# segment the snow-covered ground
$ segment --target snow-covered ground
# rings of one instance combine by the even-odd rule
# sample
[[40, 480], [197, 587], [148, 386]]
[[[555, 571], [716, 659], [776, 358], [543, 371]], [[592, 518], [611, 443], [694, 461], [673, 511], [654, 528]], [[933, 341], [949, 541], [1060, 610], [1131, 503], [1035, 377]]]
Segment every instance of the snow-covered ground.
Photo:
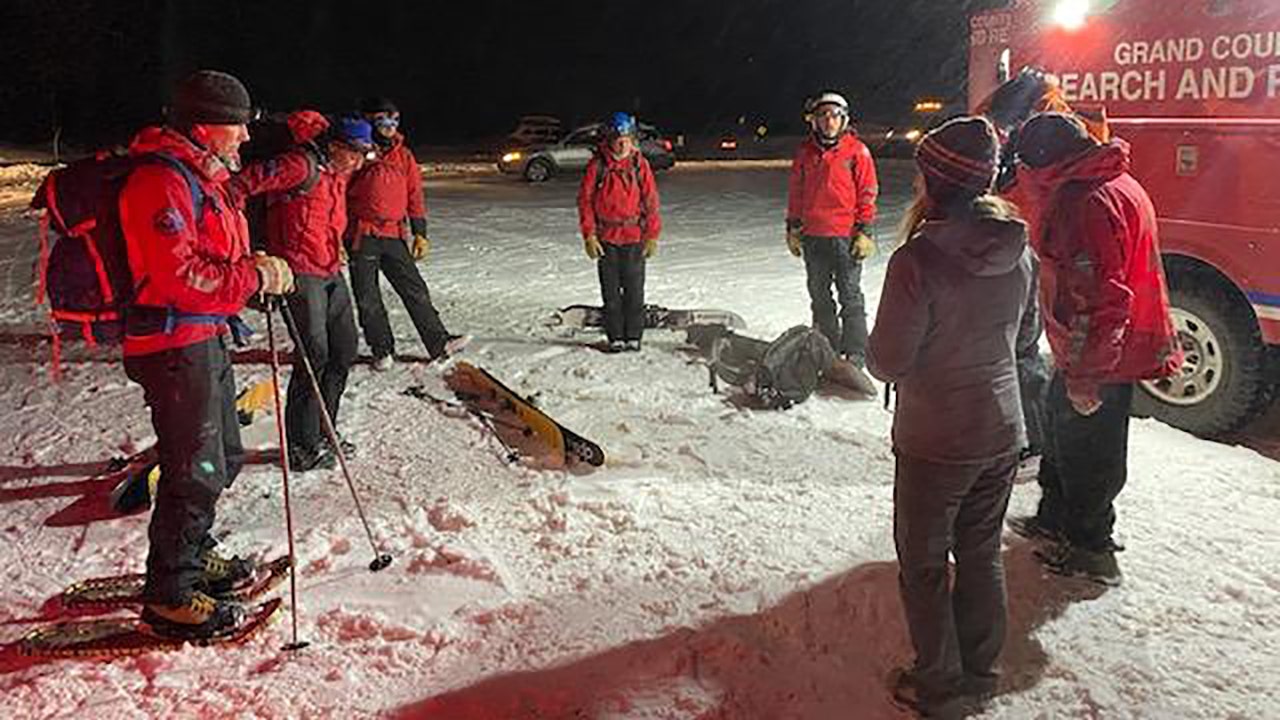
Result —
[[[887, 437], [891, 416], [879, 403], [818, 396], [785, 413], [741, 410], [708, 390], [706, 373], [668, 332], [651, 332], [643, 353], [609, 357], [587, 347], [592, 335], [571, 336], [542, 324], [554, 307], [598, 298], [594, 267], [580, 252], [571, 181], [531, 186], [491, 176], [430, 183], [434, 250], [425, 272], [446, 323], [477, 338], [465, 354], [608, 451], [607, 466], [581, 475], [512, 466], [481, 426], [399, 394], [418, 382], [446, 395], [439, 369], [406, 363], [380, 375], [361, 364], [353, 372], [340, 424], [360, 448], [351, 466], [374, 531], [397, 558], [378, 575], [365, 569], [372, 555], [339, 473], [295, 476], [293, 498], [300, 561], [299, 633], [312, 646], [290, 655], [288, 616], [243, 647], [0, 669], [2, 717], [297, 717], [721, 719], [900, 718], [882, 683], [910, 655], [898, 601], [891, 531], [892, 455]], [[1119, 503], [1125, 586], [1107, 591], [1042, 574], [1027, 543], [1007, 537], [1006, 561], [1013, 616], [1003, 665], [1007, 688], [985, 714], [993, 718], [1280, 718], [1280, 474], [1275, 463], [1249, 450], [1200, 441], [1152, 421], [1134, 422], [1129, 481]], [[72, 579], [141, 568], [147, 516], [96, 520], [106, 486], [85, 481], [110, 457], [151, 443], [142, 396], [115, 365], [77, 353], [62, 383], [49, 383], [29, 293], [33, 224], [10, 212], [0, 222], [0, 642], [22, 634], [47, 600]], [[783, 247], [784, 170], [683, 168], [660, 176], [666, 230], [647, 282], [650, 301], [677, 307], [722, 307], [746, 316], [752, 334], [767, 338], [809, 318], [802, 266]], [[278, 551], [285, 546], [279, 470], [266, 461], [249, 466], [221, 502], [217, 529], [234, 551]], [[881, 240], [887, 242], [907, 200], [910, 167], [886, 162]], [[388, 292], [402, 352], [423, 352], [397, 300]], [[250, 446], [274, 448], [274, 424], [268, 416], [245, 431]], [[870, 264], [863, 285], [874, 309], [885, 262], [884, 252]], [[1011, 513], [1029, 512], [1038, 494], [1032, 482], [1015, 490]], [[240, 382], [267, 376], [266, 366], [245, 363], [237, 367]]]

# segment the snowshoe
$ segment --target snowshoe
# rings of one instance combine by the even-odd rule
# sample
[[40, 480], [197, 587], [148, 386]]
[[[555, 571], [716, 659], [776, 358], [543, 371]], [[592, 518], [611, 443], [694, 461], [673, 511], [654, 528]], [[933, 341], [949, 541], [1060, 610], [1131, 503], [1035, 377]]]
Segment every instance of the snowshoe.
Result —
[[233, 632], [246, 621], [247, 612], [243, 605], [237, 602], [216, 598], [199, 591], [192, 591], [184, 603], [171, 605], [150, 603], [145, 605], [141, 615], [141, 621], [150, 632], [160, 637], [180, 639], [205, 639], [218, 637]]
[[245, 642], [265, 626], [281, 607], [282, 600], [275, 598], [251, 608], [242, 609], [242, 619], [237, 623], [228, 623], [217, 632], [182, 637], [159, 635], [139, 617], [125, 618], [118, 617], [60, 622], [35, 628], [10, 645], [6, 645], [1, 651], [15, 651], [21, 655], [34, 658], [61, 658], [118, 657], [158, 651], [179, 650], [187, 644], [200, 646], [233, 645]]

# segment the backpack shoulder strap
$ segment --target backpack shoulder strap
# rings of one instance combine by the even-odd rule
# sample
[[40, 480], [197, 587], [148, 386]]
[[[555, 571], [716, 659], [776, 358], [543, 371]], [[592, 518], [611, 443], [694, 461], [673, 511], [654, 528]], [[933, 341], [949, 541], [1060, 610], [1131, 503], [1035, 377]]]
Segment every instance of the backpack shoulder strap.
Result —
[[162, 152], [146, 154], [140, 160], [140, 164], [153, 164], [162, 165], [174, 170], [179, 173], [187, 184], [191, 194], [193, 215], [197, 222], [203, 213], [206, 197], [200, 182], [191, 169], [183, 162], [170, 154]]
[[305, 194], [315, 187], [319, 180], [323, 161], [319, 149], [309, 142], [300, 146], [308, 162], [308, 174], [304, 181], [290, 192], [295, 195]]

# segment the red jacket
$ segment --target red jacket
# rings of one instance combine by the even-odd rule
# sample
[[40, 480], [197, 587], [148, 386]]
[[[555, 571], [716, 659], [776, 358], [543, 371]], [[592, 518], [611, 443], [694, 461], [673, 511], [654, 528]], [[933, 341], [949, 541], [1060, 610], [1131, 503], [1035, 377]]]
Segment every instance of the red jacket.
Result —
[[610, 150], [602, 145], [587, 165], [578, 196], [580, 228], [583, 238], [595, 235], [603, 242], [618, 245], [636, 244], [658, 237], [661, 230], [660, 201], [653, 172], [648, 162], [637, 148], [624, 159], [616, 159]]
[[[337, 174], [322, 163], [315, 170], [316, 154], [301, 146], [281, 155], [246, 167], [233, 181], [239, 195], [267, 194], [266, 236], [268, 253], [285, 258], [294, 274], [329, 277], [341, 270], [340, 244], [347, 222], [345, 194], [349, 176]], [[308, 189], [307, 184], [312, 177], [314, 181]]]
[[1161, 377], [1174, 373], [1182, 362], [1170, 316], [1167, 289], [1162, 267], [1154, 206], [1142, 186], [1129, 173], [1129, 147], [1119, 139], [1056, 165], [1041, 169], [1019, 168], [1019, 182], [1040, 207], [1032, 237], [1042, 259], [1041, 282], [1041, 307], [1056, 365], [1063, 370], [1071, 390], [1088, 392], [1103, 384]]
[[[130, 269], [137, 287], [136, 305], [169, 309], [190, 314], [227, 315], [239, 313], [260, 284], [250, 251], [248, 227], [244, 215], [231, 200], [225, 185], [231, 174], [218, 158], [172, 129], [151, 126], [139, 132], [130, 146], [132, 156], [162, 152], [186, 164], [200, 184], [204, 200], [200, 217], [195, 217], [190, 186], [181, 173], [162, 164], [143, 164], [131, 173], [119, 197], [120, 222], [126, 241]], [[125, 336], [124, 355], [137, 356], [196, 344], [226, 331], [226, 324], [178, 324], [172, 332]]]
[[875, 220], [878, 183], [874, 161], [867, 147], [851, 131], [846, 133], [830, 148], [824, 148], [811, 136], [799, 145], [791, 167], [787, 219], [788, 227], [799, 227], [805, 235], [815, 237], [851, 237], [856, 226], [868, 226]]
[[421, 171], [412, 151], [405, 144], [403, 135], [396, 134], [389, 148], [379, 150], [377, 159], [367, 163], [353, 175], [347, 193], [347, 205], [351, 223], [347, 233], [357, 248], [361, 238], [369, 236], [409, 239], [408, 220], [425, 227], [426, 212]]

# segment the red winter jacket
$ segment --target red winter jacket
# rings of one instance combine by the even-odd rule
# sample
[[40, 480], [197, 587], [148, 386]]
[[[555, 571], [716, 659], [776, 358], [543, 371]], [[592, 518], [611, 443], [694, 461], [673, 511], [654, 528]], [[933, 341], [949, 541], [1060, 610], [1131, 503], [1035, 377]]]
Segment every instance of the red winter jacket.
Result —
[[[131, 143], [131, 155], [164, 153], [184, 163], [198, 180], [205, 199], [199, 217], [195, 217], [190, 186], [179, 170], [160, 164], [143, 164], [131, 173], [119, 197], [120, 220], [127, 247], [130, 269], [137, 288], [136, 305], [169, 309], [188, 314], [229, 315], [239, 313], [260, 284], [251, 254], [246, 218], [230, 198], [225, 185], [231, 174], [219, 158], [170, 128], [152, 127], [142, 130]], [[137, 356], [196, 344], [226, 331], [226, 324], [178, 324], [172, 332], [125, 336], [123, 347], [126, 356]]]
[[[267, 251], [286, 260], [294, 274], [328, 277], [341, 271], [340, 244], [347, 222], [345, 193], [350, 176], [337, 174], [321, 162], [318, 171], [312, 171], [317, 157], [313, 151], [299, 147], [280, 156], [251, 166], [240, 173], [234, 182], [248, 194], [267, 192], [267, 219], [266, 223]], [[305, 186], [309, 177], [314, 177], [314, 183], [308, 190]]]
[[845, 133], [831, 148], [824, 148], [811, 136], [800, 144], [791, 167], [787, 217], [788, 227], [799, 227], [804, 235], [815, 237], [852, 237], [856, 226], [868, 226], [875, 220], [878, 185], [874, 160], [866, 147], [852, 131]]
[[637, 244], [658, 237], [661, 230], [660, 201], [653, 172], [648, 162], [638, 149], [623, 159], [617, 159], [607, 147], [601, 146], [588, 164], [578, 195], [580, 229], [584, 239], [594, 234], [604, 243], [619, 245]]
[[377, 159], [367, 163], [353, 175], [347, 193], [348, 212], [351, 222], [348, 232], [353, 248], [358, 247], [361, 238], [369, 236], [409, 239], [408, 221], [425, 228], [426, 211], [421, 170], [412, 152], [405, 144], [404, 136], [396, 133], [389, 148], [379, 149]]
[[1101, 384], [1162, 377], [1176, 372], [1182, 361], [1171, 322], [1167, 290], [1161, 262], [1155, 208], [1142, 186], [1129, 173], [1129, 146], [1118, 139], [1045, 169], [1019, 168], [1019, 182], [1040, 207], [1032, 237], [1041, 258], [1041, 307], [1055, 363], [1065, 374], [1069, 387], [1076, 392], [1091, 392]]

